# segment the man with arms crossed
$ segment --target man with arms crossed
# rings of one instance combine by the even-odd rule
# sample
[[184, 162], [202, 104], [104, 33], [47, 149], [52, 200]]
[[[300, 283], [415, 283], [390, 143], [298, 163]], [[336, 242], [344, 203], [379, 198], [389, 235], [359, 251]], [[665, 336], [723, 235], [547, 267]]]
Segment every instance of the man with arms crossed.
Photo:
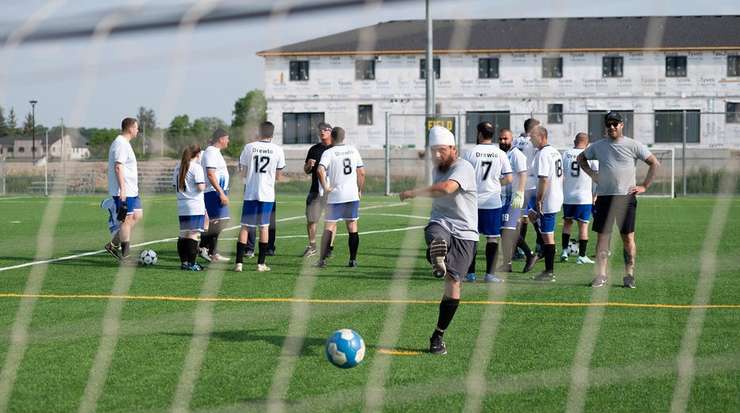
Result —
[[201, 156], [201, 162], [206, 178], [206, 188], [204, 194], [204, 198], [209, 224], [206, 232], [202, 235], [200, 243], [200, 256], [206, 260], [220, 262], [229, 260], [217, 253], [217, 242], [220, 234], [230, 219], [229, 204], [229, 182], [230, 178], [226, 163], [221, 152], [229, 143], [229, 135], [225, 130], [218, 128], [213, 132], [210, 143]]
[[121, 128], [122, 132], [112, 143], [109, 150], [108, 167], [108, 180], [109, 194], [114, 198], [117, 214], [117, 219], [120, 223], [119, 229], [114, 235], [111, 241], [105, 245], [105, 250], [115, 257], [120, 260], [127, 260], [130, 255], [130, 240], [133, 229], [143, 216], [143, 208], [139, 196], [137, 162], [135, 154], [130, 143], [138, 134], [138, 120], [128, 117], [122, 120]]
[[[595, 263], [586, 256], [588, 237], [588, 224], [591, 217], [594, 191], [593, 182], [587, 174], [582, 173], [577, 161], [577, 156], [588, 146], [589, 136], [582, 132], [577, 134], [574, 140], [574, 147], [564, 152], [562, 156], [562, 164], [564, 168], [563, 184], [564, 188], [564, 199], [563, 212], [564, 222], [561, 241], [562, 251], [560, 258], [563, 262], [568, 260], [568, 250], [572, 225], [574, 220], [578, 221], [579, 243], [579, 253], [576, 264], [591, 264]], [[598, 171], [598, 161], [588, 161], [592, 171]]]
[[[484, 278], [486, 282], [504, 282], [495, 275], [495, 266], [499, 240], [501, 236], [502, 214], [502, 201], [501, 190], [502, 186], [512, 183], [511, 168], [507, 155], [492, 142], [495, 128], [491, 122], [481, 122], [477, 127], [477, 138], [478, 144], [464, 154], [463, 158], [472, 164], [475, 170], [476, 176], [478, 203], [478, 232], [487, 239], [485, 250], [486, 262], [486, 273]], [[475, 266], [475, 255], [466, 276], [466, 281], [471, 282], [476, 281]]]
[[[499, 133], [499, 148], [507, 154], [512, 171], [512, 182], [504, 187], [502, 199], [504, 204], [502, 218], [502, 242], [503, 268], [507, 273], [512, 271], [511, 265], [514, 249], [518, 243], [522, 212], [525, 186], [527, 178], [527, 160], [525, 155], [517, 148], [512, 145], [513, 135], [511, 130], [502, 127]], [[532, 254], [525, 242], [523, 245], [526, 256], [531, 258]]]
[[[634, 274], [636, 251], [636, 245], [634, 236], [637, 204], [636, 195], [644, 193], [652, 182], [660, 164], [654, 155], [642, 144], [623, 135], [624, 124], [621, 115], [616, 112], [608, 112], [605, 117], [605, 121], [608, 137], [590, 145], [577, 158], [580, 168], [592, 178], [597, 187], [597, 198], [595, 206], [593, 229], [597, 234], [597, 255], [596, 276], [590, 285], [595, 288], [604, 286], [608, 280], [607, 270], [609, 245], [612, 228], [615, 224], [619, 226], [624, 250], [625, 274], [622, 285], [626, 288], [635, 288], [635, 279]], [[647, 174], [641, 185], [636, 185], [636, 159], [643, 160], [649, 167]], [[588, 160], [599, 160], [599, 171], [593, 171], [589, 165]]]
[[[304, 251], [303, 257], [309, 257], [314, 255], [318, 252], [316, 248], [316, 239], [317, 227], [323, 211], [326, 207], [326, 196], [320, 186], [317, 171], [319, 163], [324, 152], [331, 147], [331, 137], [332, 127], [327, 123], [321, 121], [318, 125], [319, 137], [320, 141], [312, 146], [308, 151], [304, 166], [304, 172], [311, 175], [311, 186], [306, 201], [306, 208], [305, 212], [307, 223], [308, 245]], [[333, 247], [333, 239], [330, 248], [330, 254]]]
[[442, 126], [434, 126], [429, 133], [429, 144], [434, 165], [433, 172], [433, 185], [400, 193], [400, 201], [420, 196], [429, 197], [433, 199], [429, 223], [425, 229], [425, 239], [428, 246], [427, 256], [433, 268], [434, 275], [439, 278], [444, 277], [444, 294], [440, 303], [437, 325], [430, 339], [430, 353], [442, 355], [447, 353], [443, 337], [453, 318], [460, 302], [461, 282], [473, 259], [479, 237], [477, 212], [478, 208], [475, 171], [469, 162], [458, 158], [454, 135]]

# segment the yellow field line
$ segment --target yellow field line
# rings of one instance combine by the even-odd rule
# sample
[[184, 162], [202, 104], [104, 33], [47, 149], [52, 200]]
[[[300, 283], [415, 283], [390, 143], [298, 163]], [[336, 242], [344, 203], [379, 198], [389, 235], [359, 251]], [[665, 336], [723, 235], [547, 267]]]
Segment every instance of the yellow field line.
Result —
[[377, 350], [378, 353], [390, 355], [405, 356], [412, 356], [424, 354], [422, 352], [418, 351], [413, 351], [397, 350], [391, 349], [381, 348]]
[[[434, 305], [440, 304], [438, 300], [400, 300], [378, 299], [305, 299], [286, 297], [201, 297], [179, 296], [118, 295], [100, 294], [34, 294], [0, 293], [0, 298], [24, 298], [81, 300], [86, 299], [99, 299], [103, 300], [112, 299], [139, 301], [212, 302], [261, 303], [298, 303], [321, 304], [411, 304]], [[613, 307], [636, 308], [673, 309], [740, 309], [740, 304], [712, 304], [702, 305], [680, 304], [627, 303], [619, 302], [530, 302], [508, 301], [467, 301], [463, 300], [460, 304], [481, 305], [496, 305], [542, 307]]]

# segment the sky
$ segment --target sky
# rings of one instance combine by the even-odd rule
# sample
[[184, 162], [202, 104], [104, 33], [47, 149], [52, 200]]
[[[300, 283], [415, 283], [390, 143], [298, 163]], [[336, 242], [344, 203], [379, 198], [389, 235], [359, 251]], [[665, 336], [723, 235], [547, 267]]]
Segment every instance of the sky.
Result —
[[[264, 59], [255, 55], [259, 51], [390, 20], [424, 19], [424, 0], [411, 1], [386, 5], [371, 4], [366, 6], [327, 12], [304, 14], [298, 17], [247, 20], [231, 23], [198, 27], [188, 37], [173, 30], [167, 30], [112, 36], [100, 41], [80, 39], [21, 44], [16, 47], [0, 46], [0, 105], [7, 111], [13, 106], [20, 120], [31, 110], [29, 100], [36, 99], [36, 121], [47, 126], [59, 125], [63, 120], [66, 126], [117, 127], [123, 117], [135, 115], [139, 106], [155, 109], [159, 126], [166, 127], [174, 115], [187, 114], [192, 118], [215, 116], [230, 122], [234, 102], [250, 90], [264, 88]], [[682, 15], [740, 14], [740, 3], [736, 0], [695, 1], [679, 0], [622, 0], [618, 1], [570, 0], [537, 1], [533, 0], [433, 0], [432, 18], [493, 18]], [[174, 5], [191, 6], [198, 2], [191, 0], [1, 0], [3, 12], [0, 21], [0, 32], [12, 31], [32, 16], [45, 15], [39, 27], [74, 16], [86, 16], [93, 22], [110, 21], [109, 11], [117, 7], [139, 7], [149, 13]], [[302, 0], [279, 0], [280, 4], [296, 4]], [[273, 2], [256, 0], [251, 4], [262, 5]], [[229, 0], [214, 3], [229, 4]]]

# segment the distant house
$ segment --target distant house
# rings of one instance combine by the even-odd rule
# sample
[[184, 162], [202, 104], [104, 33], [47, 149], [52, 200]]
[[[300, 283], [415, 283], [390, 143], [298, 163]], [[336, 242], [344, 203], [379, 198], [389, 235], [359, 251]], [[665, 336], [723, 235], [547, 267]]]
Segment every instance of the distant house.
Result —
[[[86, 139], [79, 134], [76, 129], [71, 129], [63, 136], [50, 134], [48, 143], [49, 147], [49, 159], [80, 160], [90, 158], [90, 153]], [[33, 158], [34, 146], [32, 138], [24, 136], [12, 136], [0, 138], [0, 158], [23, 160], [29, 160]], [[42, 158], [47, 155], [46, 150], [44, 137], [36, 137], [35, 148], [36, 159]]]

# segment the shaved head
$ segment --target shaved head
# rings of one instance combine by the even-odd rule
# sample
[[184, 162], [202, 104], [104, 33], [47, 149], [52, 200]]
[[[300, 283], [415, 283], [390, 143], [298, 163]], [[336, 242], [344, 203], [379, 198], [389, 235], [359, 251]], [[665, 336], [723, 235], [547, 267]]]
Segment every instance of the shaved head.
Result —
[[574, 140], [574, 144], [576, 148], [584, 148], [588, 145], [589, 141], [589, 135], [583, 132], [579, 132], [575, 137]]

